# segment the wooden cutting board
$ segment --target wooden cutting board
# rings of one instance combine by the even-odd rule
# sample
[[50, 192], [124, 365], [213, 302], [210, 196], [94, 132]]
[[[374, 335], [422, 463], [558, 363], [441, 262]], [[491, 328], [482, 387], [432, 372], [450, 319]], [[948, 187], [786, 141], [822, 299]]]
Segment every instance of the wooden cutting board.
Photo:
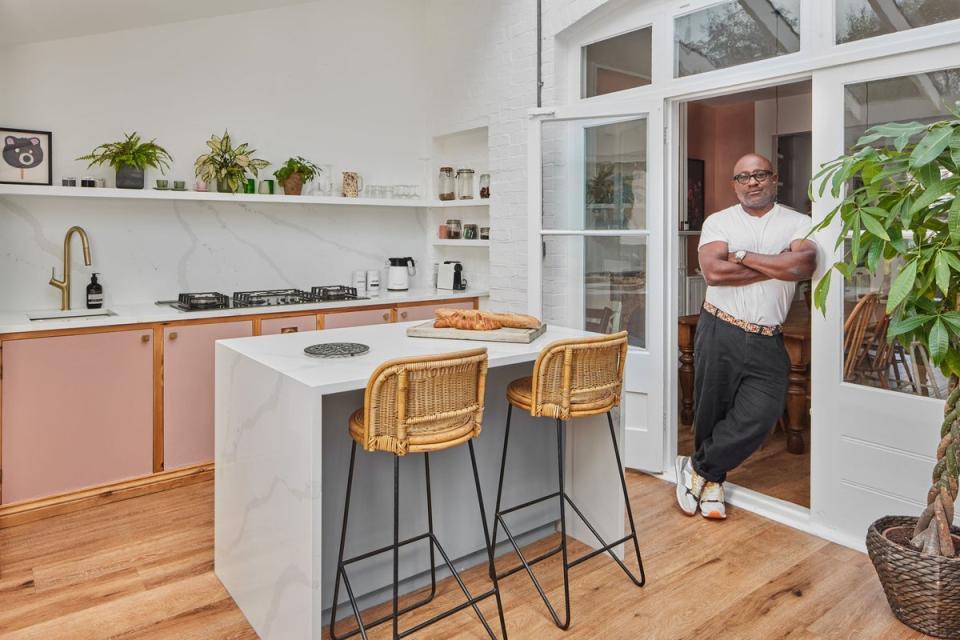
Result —
[[536, 329], [503, 328], [495, 330], [479, 331], [450, 328], [434, 328], [432, 320], [422, 324], [407, 328], [406, 334], [411, 337], [471, 340], [528, 344], [543, 334], [546, 329], [546, 325], [542, 324]]

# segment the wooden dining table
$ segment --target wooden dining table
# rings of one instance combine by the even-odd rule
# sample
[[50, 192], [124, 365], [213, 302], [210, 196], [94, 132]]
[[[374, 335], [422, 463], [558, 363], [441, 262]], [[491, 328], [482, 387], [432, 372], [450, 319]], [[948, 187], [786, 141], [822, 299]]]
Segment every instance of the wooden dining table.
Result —
[[[809, 307], [803, 300], [794, 302], [783, 324], [784, 343], [791, 365], [789, 374], [786, 404], [786, 420], [787, 450], [794, 454], [803, 454], [806, 449], [804, 431], [808, 423], [810, 403], [809, 397], [811, 320]], [[682, 424], [688, 425], [693, 423], [693, 393], [695, 370], [694, 340], [699, 314], [678, 317], [679, 348], [680, 352], [679, 383], [681, 394], [681, 406], [680, 419]]]

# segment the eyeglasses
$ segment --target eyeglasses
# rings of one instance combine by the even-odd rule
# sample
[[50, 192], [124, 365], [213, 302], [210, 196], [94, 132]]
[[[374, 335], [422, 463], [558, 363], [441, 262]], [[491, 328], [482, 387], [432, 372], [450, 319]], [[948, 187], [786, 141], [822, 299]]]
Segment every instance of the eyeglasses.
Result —
[[759, 170], [752, 173], [743, 172], [738, 174], [733, 177], [733, 180], [742, 185], [748, 185], [751, 179], [756, 180], [758, 184], [764, 183], [775, 175], [774, 172], [767, 170]]

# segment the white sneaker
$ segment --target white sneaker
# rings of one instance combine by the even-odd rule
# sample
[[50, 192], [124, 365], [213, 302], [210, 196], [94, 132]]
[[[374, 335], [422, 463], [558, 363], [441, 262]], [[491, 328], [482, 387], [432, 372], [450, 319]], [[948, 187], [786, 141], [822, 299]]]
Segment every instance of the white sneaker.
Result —
[[722, 483], [710, 482], [706, 482], [701, 493], [699, 506], [703, 517], [709, 519], [717, 519], [721, 520], [726, 518], [724, 495], [724, 491]]
[[690, 516], [695, 514], [699, 505], [705, 480], [695, 472], [688, 456], [678, 456], [675, 463], [677, 481], [676, 490], [677, 502], [684, 513]]

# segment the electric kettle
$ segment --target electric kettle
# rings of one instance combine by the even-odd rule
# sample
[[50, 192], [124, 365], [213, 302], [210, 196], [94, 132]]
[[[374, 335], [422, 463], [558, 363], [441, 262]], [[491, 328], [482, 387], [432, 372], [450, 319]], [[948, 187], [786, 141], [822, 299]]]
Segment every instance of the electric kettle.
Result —
[[401, 291], [409, 289], [409, 276], [415, 275], [416, 271], [414, 259], [412, 257], [392, 258], [388, 258], [389, 265], [387, 271], [387, 289], [393, 291]]

